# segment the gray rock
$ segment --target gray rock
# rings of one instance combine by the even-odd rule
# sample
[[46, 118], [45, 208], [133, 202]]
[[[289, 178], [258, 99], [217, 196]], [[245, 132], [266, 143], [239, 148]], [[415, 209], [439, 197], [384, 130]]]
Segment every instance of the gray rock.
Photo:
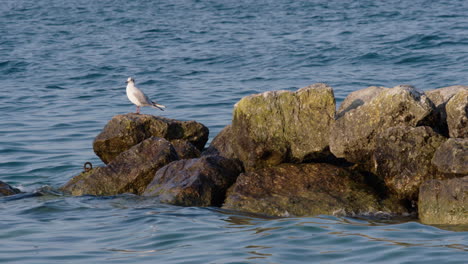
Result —
[[438, 147], [436, 151], [432, 160], [432, 164], [436, 166], [438, 170], [444, 173], [460, 174], [464, 176], [468, 174], [468, 138], [450, 138]]
[[450, 137], [457, 138], [468, 138], [468, 90], [461, 90], [454, 95], [447, 103], [446, 107], [447, 117], [447, 121], [449, 132]]
[[427, 99], [425, 95], [420, 93], [410, 86], [397, 86], [391, 89], [385, 89], [364, 105], [349, 111], [335, 121], [330, 132], [330, 150], [337, 158], [344, 158], [350, 162], [362, 164], [366, 166], [372, 167], [371, 161], [375, 146], [375, 139], [378, 134], [393, 126], [413, 126], [424, 125], [432, 122], [433, 104]]
[[157, 170], [169, 163], [178, 159], [176, 152], [170, 142], [162, 138], [151, 137], [125, 151], [120, 154], [105, 167], [98, 167], [87, 172], [83, 172], [73, 178], [61, 188], [62, 191], [76, 196], [87, 195], [95, 195], [104, 196], [115, 195], [125, 193], [141, 194], [153, 178]]
[[102, 132], [95, 138], [93, 145], [94, 152], [100, 157], [103, 162], [107, 164], [120, 154], [135, 145], [152, 136], [164, 138], [170, 141], [178, 139], [185, 140], [191, 143], [201, 151], [206, 143], [208, 138], [209, 131], [203, 124], [193, 121], [180, 121], [149, 115], [135, 114], [118, 115], [113, 117], [104, 128]]
[[161, 202], [186, 206], [220, 206], [224, 200], [227, 188], [232, 185], [242, 169], [240, 163], [220, 156], [205, 156], [197, 159], [182, 160], [173, 162], [157, 171], [156, 175], [143, 194], [145, 196], [157, 196]]
[[389, 88], [373, 86], [370, 86], [370, 87], [363, 89], [355, 91], [349, 94], [341, 104], [338, 111], [337, 115], [337, 119], [338, 118], [342, 116], [347, 112], [351, 110], [355, 109], [367, 103], [383, 91], [388, 90]]
[[7, 196], [17, 194], [21, 192], [19, 189], [15, 188], [4, 182], [0, 181], [0, 197], [3, 196]]
[[438, 172], [436, 168], [431, 162], [436, 150], [446, 139], [442, 136], [434, 132], [432, 128], [424, 126], [418, 127], [409, 127], [400, 126], [389, 128], [376, 137], [376, 147], [374, 153], [374, 157], [375, 173], [385, 180], [386, 185], [398, 198], [417, 201], [418, 193], [420, 184], [425, 181], [431, 179], [443, 179], [447, 176]]
[[449, 136], [448, 129], [447, 120], [446, 105], [449, 100], [457, 93], [461, 91], [468, 91], [468, 86], [455, 85], [457, 86], [452, 86], [426, 91], [425, 93], [430, 100], [434, 103], [435, 109], [435, 113], [437, 116], [438, 122], [434, 128], [436, 129], [445, 136]]
[[329, 155], [328, 146], [329, 148], [328, 137], [330, 127], [334, 121], [335, 111], [335, 101], [332, 88], [324, 84], [316, 84], [300, 89], [296, 92], [284, 91], [276, 91], [253, 95], [242, 98], [236, 105], [233, 113], [232, 132], [236, 138], [236, 143], [234, 147], [235, 156], [239, 158], [247, 169], [252, 169], [271, 166], [286, 162], [300, 162], [322, 157]]
[[228, 191], [227, 198], [222, 208], [276, 216], [310, 216], [322, 214], [333, 215], [345, 215], [373, 213], [385, 210], [379, 203], [379, 198], [375, 193], [365, 182], [363, 175], [347, 169], [324, 163], [309, 163], [307, 164], [283, 164], [276, 166], [243, 173], [238, 178], [236, 182]]
[[422, 223], [427, 224], [453, 224], [464, 225], [468, 224], [468, 176], [461, 178], [457, 178], [446, 180], [432, 180], [424, 182], [420, 187], [418, 209], [419, 217]]

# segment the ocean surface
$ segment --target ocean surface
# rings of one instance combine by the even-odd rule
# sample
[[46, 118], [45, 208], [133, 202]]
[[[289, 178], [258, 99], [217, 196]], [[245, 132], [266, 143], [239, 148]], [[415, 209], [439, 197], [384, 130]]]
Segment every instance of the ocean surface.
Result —
[[0, 6], [0, 180], [19, 188], [26, 193], [0, 199], [0, 263], [468, 263], [468, 228], [461, 226], [428, 226], [411, 219], [379, 219], [363, 216], [354, 218], [329, 216], [294, 218], [271, 218], [212, 208], [179, 207], [161, 204], [151, 199], [128, 195], [109, 197], [68, 197], [55, 190], [82, 170], [83, 162], [90, 161], [96, 166], [102, 164], [92, 151], [92, 140], [113, 116], [136, 111], [125, 95], [125, 81], [130, 76], [135, 78], [138, 86], [152, 98], [167, 106], [166, 112], [144, 107], [141, 112], [183, 120], [197, 120], [210, 128], [210, 141], [231, 119], [233, 105], [244, 96], [270, 90], [294, 90], [318, 82], [324, 82], [333, 87], [338, 104], [352, 91], [374, 85], [390, 87], [400, 84], [410, 84], [425, 90], [460, 84], [468, 85], [468, 1], [373, 1], [319, 0], [301, 1], [279, 0], [173, 0], [169, 1], [49, 0], [2, 0]]

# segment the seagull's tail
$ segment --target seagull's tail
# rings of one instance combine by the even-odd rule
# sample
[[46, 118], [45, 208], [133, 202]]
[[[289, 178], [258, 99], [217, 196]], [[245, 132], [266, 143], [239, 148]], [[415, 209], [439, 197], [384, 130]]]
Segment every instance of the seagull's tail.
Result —
[[152, 103], [151, 107], [156, 108], [162, 111], [164, 111], [164, 108], [166, 108], [166, 106], [159, 104], [155, 103], [157, 102], [152, 102]]

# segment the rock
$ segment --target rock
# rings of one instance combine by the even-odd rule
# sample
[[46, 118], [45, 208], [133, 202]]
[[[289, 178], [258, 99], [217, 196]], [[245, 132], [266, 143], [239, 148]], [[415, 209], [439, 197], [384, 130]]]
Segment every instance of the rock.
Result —
[[449, 132], [450, 137], [457, 138], [468, 138], [468, 90], [461, 90], [452, 97], [447, 103], [446, 107], [447, 117], [447, 121]]
[[197, 149], [194, 145], [189, 142], [185, 140], [174, 140], [170, 142], [173, 146], [180, 159], [189, 159], [196, 158], [200, 157], [200, 150]]
[[355, 91], [349, 94], [341, 104], [338, 111], [337, 115], [337, 119], [338, 118], [342, 116], [347, 112], [349, 111], [357, 108], [372, 100], [372, 99], [383, 91], [387, 90], [390, 88], [372, 86], [367, 88]]
[[446, 180], [432, 180], [424, 182], [420, 187], [418, 208], [419, 218], [423, 224], [468, 224], [468, 176], [461, 178], [457, 178]]
[[94, 152], [100, 157], [103, 162], [107, 164], [120, 154], [135, 145], [152, 136], [164, 138], [170, 141], [178, 139], [185, 140], [191, 143], [201, 151], [207, 141], [209, 131], [203, 124], [193, 121], [179, 121], [150, 115], [132, 114], [118, 115], [113, 117], [104, 128], [102, 132], [95, 138], [93, 145]]
[[7, 196], [17, 194], [21, 192], [19, 189], [15, 188], [4, 182], [0, 181], [0, 197], [3, 196]]
[[143, 194], [145, 196], [158, 196], [161, 202], [186, 206], [220, 206], [224, 200], [227, 188], [232, 185], [237, 177], [241, 173], [242, 168], [238, 162], [219, 156], [205, 156], [197, 159], [182, 160], [173, 162], [157, 171], [156, 175]]
[[432, 128], [424, 126], [418, 127], [409, 127], [400, 126], [390, 128], [376, 136], [376, 146], [374, 154], [375, 169], [375, 173], [384, 179], [386, 185], [398, 198], [417, 201], [418, 193], [420, 184], [427, 180], [437, 178], [445, 178], [445, 175], [438, 172], [436, 168], [431, 162], [433, 156], [436, 150], [446, 139], [442, 136], [434, 132]]
[[232, 125], [227, 125], [212, 141], [209, 146], [201, 155], [217, 155], [231, 159], [237, 159], [236, 155], [234, 151], [235, 139], [235, 135], [233, 134]]
[[373, 99], [361, 106], [344, 113], [332, 126], [330, 133], [330, 150], [337, 158], [344, 158], [350, 162], [362, 164], [371, 167], [371, 160], [375, 147], [375, 136], [393, 126], [408, 126], [412, 127], [420, 125], [424, 125], [432, 122], [433, 104], [427, 99], [425, 95], [420, 93], [410, 86], [397, 86], [391, 89], [385, 89], [375, 96]]
[[236, 182], [228, 191], [227, 197], [223, 208], [275, 216], [310, 216], [322, 214], [332, 215], [341, 214], [361, 214], [380, 211], [382, 209], [378, 201], [378, 197], [370, 187], [365, 184], [363, 175], [347, 169], [324, 163], [310, 163], [306, 164], [283, 164], [276, 166], [243, 173], [239, 176]]
[[161, 138], [151, 137], [121, 153], [106, 166], [93, 169], [87, 172], [84, 172], [73, 178], [61, 188], [62, 191], [76, 196], [85, 195], [98, 195], [102, 196], [115, 195], [125, 193], [141, 194], [153, 178], [157, 170], [167, 164], [178, 159], [176, 152], [170, 142]]
[[328, 146], [329, 148], [328, 138], [330, 126], [334, 122], [335, 108], [335, 101], [332, 88], [324, 84], [314, 84], [294, 92], [286, 91], [273, 91], [244, 97], [236, 104], [233, 115], [232, 132], [235, 137], [234, 152], [247, 169], [252, 169], [271, 166], [286, 162], [300, 162], [323, 157], [329, 155]]
[[432, 160], [432, 164], [436, 166], [439, 171], [445, 173], [459, 174], [464, 176], [468, 174], [468, 138], [450, 138], [438, 147], [436, 151]]
[[431, 90], [425, 92], [426, 96], [432, 101], [435, 107], [435, 113], [437, 117], [438, 122], [434, 128], [438, 130], [442, 134], [447, 137], [449, 136], [447, 122], [446, 103], [458, 92], [464, 90], [468, 90], [468, 86], [454, 85], [456, 86], [452, 86]]

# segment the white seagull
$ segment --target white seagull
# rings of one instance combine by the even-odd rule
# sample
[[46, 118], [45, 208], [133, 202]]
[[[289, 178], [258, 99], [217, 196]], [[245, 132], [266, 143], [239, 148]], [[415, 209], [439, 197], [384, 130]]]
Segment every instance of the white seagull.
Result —
[[138, 88], [135, 85], [135, 81], [133, 78], [129, 77], [126, 82], [127, 82], [126, 90], [127, 96], [130, 101], [137, 106], [136, 109], [136, 113], [139, 114], [140, 112], [140, 107], [143, 106], [150, 106], [154, 108], [161, 109], [159, 110], [164, 111], [165, 106], [152, 101]]

